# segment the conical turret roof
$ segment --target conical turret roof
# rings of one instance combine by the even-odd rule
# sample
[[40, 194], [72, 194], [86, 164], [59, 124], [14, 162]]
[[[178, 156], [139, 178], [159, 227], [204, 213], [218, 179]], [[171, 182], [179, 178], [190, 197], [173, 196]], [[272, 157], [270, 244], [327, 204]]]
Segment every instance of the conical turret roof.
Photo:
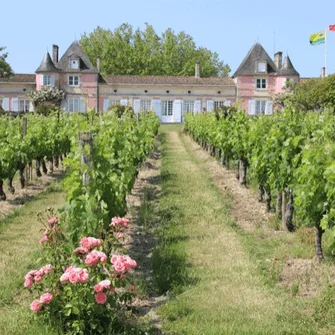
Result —
[[278, 75], [289, 76], [299, 76], [299, 74], [295, 69], [288, 55], [285, 58], [282, 66], [278, 73]]
[[59, 70], [54, 64], [48, 51], [46, 53], [44, 56], [40, 65], [35, 72], [37, 73], [50, 72], [59, 72]]

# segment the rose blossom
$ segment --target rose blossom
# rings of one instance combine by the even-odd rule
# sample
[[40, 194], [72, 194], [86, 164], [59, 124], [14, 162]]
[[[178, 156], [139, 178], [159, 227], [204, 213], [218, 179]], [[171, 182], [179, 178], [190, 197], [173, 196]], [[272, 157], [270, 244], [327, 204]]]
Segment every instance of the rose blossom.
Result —
[[78, 282], [79, 280], [79, 278], [78, 273], [74, 272], [71, 272], [69, 275], [69, 281], [73, 284]]
[[94, 287], [94, 292], [99, 293], [97, 292], [102, 292], [103, 290], [103, 286], [99, 283], [100, 284], [96, 284]]
[[113, 263], [113, 266], [116, 272], [122, 272], [126, 270], [125, 266], [123, 262], [119, 261], [120, 262], [116, 262], [114, 265]]
[[67, 273], [65, 272], [60, 278], [61, 283], [64, 283], [68, 281], [69, 279], [69, 273]]
[[47, 293], [42, 294], [40, 298], [40, 302], [44, 304], [49, 304], [53, 299], [53, 295], [51, 293], [47, 292]]
[[101, 240], [97, 239], [93, 237], [83, 237], [80, 241], [80, 246], [85, 248], [89, 250], [95, 247], [101, 246]]
[[40, 311], [42, 307], [42, 303], [38, 300], [35, 300], [31, 303], [30, 308], [31, 310], [35, 312], [39, 311], [39, 309]]
[[87, 269], [82, 269], [84, 270], [80, 271], [78, 275], [79, 281], [81, 283], [87, 282], [89, 279], [89, 274]]
[[24, 287], [28, 288], [32, 286], [33, 282], [32, 277], [30, 277], [26, 279], [25, 278]]
[[54, 267], [50, 264], [43, 266], [40, 270], [40, 272], [43, 272], [44, 274], [48, 274], [53, 268]]
[[57, 223], [58, 223], [58, 218], [56, 217], [51, 217], [48, 219], [48, 223], [51, 225]]
[[39, 283], [41, 281], [42, 277], [43, 276], [38, 275], [37, 274], [34, 278], [35, 283]]
[[95, 299], [98, 304], [105, 304], [107, 300], [107, 297], [105, 293], [101, 292], [100, 292], [96, 294]]
[[97, 250], [93, 250], [87, 255], [85, 259], [85, 263], [89, 265], [90, 266], [95, 266], [100, 261], [103, 263], [105, 263], [107, 259], [107, 256], [102, 252]]
[[73, 252], [75, 254], [84, 254], [88, 253], [88, 249], [87, 249], [84, 247], [80, 247], [76, 248]]
[[118, 232], [116, 236], [118, 239], [122, 239], [123, 237], [123, 233], [119, 232]]
[[45, 235], [39, 240], [39, 244], [41, 244], [41, 245], [45, 242], [49, 240], [48, 236], [46, 235]]

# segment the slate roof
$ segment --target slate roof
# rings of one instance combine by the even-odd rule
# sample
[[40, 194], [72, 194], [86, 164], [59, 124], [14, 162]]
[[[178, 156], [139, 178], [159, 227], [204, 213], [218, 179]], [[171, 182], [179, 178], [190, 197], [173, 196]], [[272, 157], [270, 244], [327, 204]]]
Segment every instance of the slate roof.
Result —
[[[94, 73], [98, 73], [98, 71], [93, 65], [86, 54], [85, 54], [80, 45], [78, 41], [74, 41], [63, 55], [59, 61], [56, 65], [59, 70], [66, 72], [66, 71]], [[78, 70], [72, 69], [69, 68], [69, 58], [71, 57], [74, 56], [79, 57], [80, 63], [79, 68]]]
[[59, 72], [59, 71], [56, 67], [51, 58], [49, 52], [47, 52], [44, 56], [40, 65], [35, 72], [37, 73], [52, 72]]
[[196, 78], [192, 76], [148, 76], [126, 75], [117, 75], [113, 76], [103, 76], [101, 81], [108, 84], [145, 85], [183, 85], [210, 85], [231, 86], [235, 86], [235, 83], [233, 79], [228, 77], [214, 77], [200, 78]]
[[295, 76], [299, 76], [299, 74], [295, 69], [288, 55], [287, 55], [284, 60], [283, 64], [280, 70], [278, 71], [278, 75]]
[[0, 83], [24, 83], [35, 84], [36, 80], [36, 75], [34, 74], [14, 74], [14, 76], [8, 77], [0, 77]]
[[276, 66], [271, 58], [260, 43], [255, 43], [249, 51], [240, 65], [234, 74], [233, 77], [244, 75], [254, 75], [258, 73], [257, 71], [256, 62], [267, 62], [268, 66], [267, 71], [268, 74], [275, 74], [277, 71]]

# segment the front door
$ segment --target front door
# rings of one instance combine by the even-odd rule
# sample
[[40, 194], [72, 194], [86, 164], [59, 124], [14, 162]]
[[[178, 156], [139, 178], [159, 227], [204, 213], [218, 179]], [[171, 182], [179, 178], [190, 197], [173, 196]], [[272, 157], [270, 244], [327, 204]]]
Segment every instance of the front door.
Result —
[[161, 114], [161, 122], [164, 123], [170, 123], [174, 122], [173, 119], [173, 101], [169, 100], [165, 101], [162, 101], [161, 109], [162, 107]]

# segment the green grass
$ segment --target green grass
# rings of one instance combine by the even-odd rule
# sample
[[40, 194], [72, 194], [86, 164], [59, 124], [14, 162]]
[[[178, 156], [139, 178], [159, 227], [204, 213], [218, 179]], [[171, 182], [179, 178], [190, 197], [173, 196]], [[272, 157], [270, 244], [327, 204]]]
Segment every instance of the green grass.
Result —
[[273, 234], [258, 227], [249, 232], [242, 230], [230, 216], [230, 205], [233, 200], [232, 195], [217, 188], [201, 160], [193, 152], [188, 139], [183, 135], [178, 134], [178, 127], [162, 126], [161, 131], [165, 137], [161, 172], [162, 180], [162, 196], [160, 203], [161, 226], [158, 232], [159, 242], [153, 255], [153, 273], [157, 289], [161, 292], [168, 292], [172, 298], [168, 303], [159, 309], [165, 331], [169, 334], [330, 334], [334, 332], [334, 326], [328, 324], [329, 315], [317, 316], [316, 307], [323, 301], [321, 311], [331, 307], [331, 299], [327, 293], [323, 300], [319, 297], [304, 299], [298, 296], [299, 284], [292, 285], [291, 289], [280, 288], [277, 284], [283, 262], [293, 257], [309, 258], [313, 256], [313, 247], [297, 234]]
[[0, 334], [12, 335], [26, 334], [54, 334], [47, 326], [35, 321], [33, 313], [30, 311], [29, 306], [33, 298], [23, 286], [24, 276], [29, 270], [35, 269], [40, 265], [36, 261], [40, 256], [41, 248], [38, 242], [42, 234], [43, 227], [37, 218], [37, 213], [44, 210], [48, 207], [52, 207], [57, 208], [63, 205], [64, 197], [60, 190], [59, 183], [52, 183], [46, 190], [17, 210], [5, 219], [0, 221], [0, 330]]

